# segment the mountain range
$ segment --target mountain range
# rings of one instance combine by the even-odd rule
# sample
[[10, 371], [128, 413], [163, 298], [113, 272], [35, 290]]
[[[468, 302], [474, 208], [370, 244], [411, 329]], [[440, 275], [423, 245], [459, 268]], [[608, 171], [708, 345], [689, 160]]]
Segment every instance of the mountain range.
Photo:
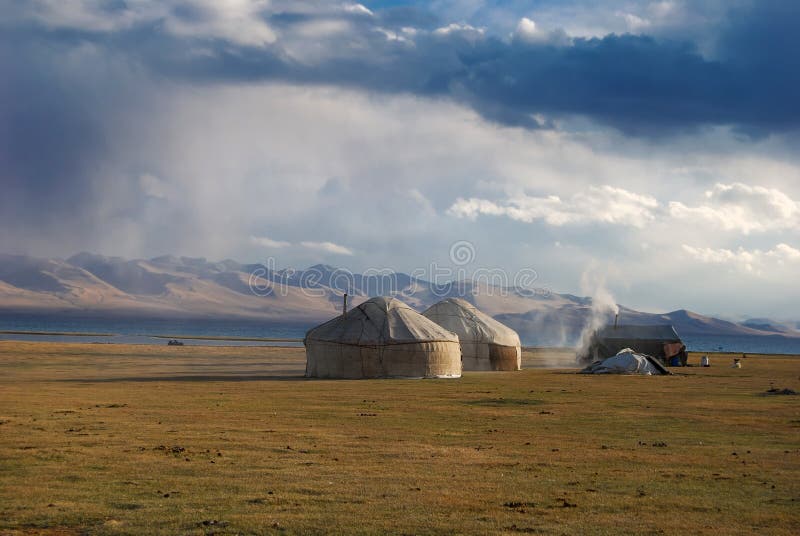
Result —
[[[0, 254], [0, 313], [16, 313], [109, 316], [137, 318], [205, 318], [262, 320], [266, 323], [312, 325], [340, 313], [344, 291], [349, 293], [352, 306], [377, 294], [395, 295], [419, 311], [446, 297], [463, 297], [487, 313], [518, 331], [526, 344], [561, 346], [574, 345], [588, 322], [599, 320], [591, 298], [550, 292], [539, 289], [524, 289], [464, 281], [436, 284], [402, 273], [383, 272], [355, 274], [326, 265], [316, 265], [304, 270], [276, 269], [260, 264], [244, 264], [229, 260], [210, 262], [202, 258], [163, 256], [145, 260], [103, 256], [84, 252], [65, 259]], [[685, 310], [659, 314], [638, 311], [619, 305], [619, 322], [629, 324], [673, 324], [682, 335], [735, 335], [800, 337], [800, 323], [753, 319], [738, 323], [710, 317]], [[612, 314], [606, 310], [602, 322], [613, 321]]]

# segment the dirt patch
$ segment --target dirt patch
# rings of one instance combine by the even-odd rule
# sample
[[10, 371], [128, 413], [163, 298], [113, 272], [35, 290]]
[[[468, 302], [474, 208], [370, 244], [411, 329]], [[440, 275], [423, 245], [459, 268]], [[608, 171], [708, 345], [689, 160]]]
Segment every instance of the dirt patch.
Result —
[[527, 508], [536, 508], [536, 503], [529, 501], [509, 501], [504, 503], [503, 502], [503, 506], [521, 513], [525, 513]]
[[169, 447], [162, 445], [153, 448], [153, 450], [160, 451], [164, 452], [166, 454], [170, 454], [178, 456], [186, 452], [186, 448], [179, 446], [173, 446]]
[[142, 504], [132, 503], [111, 503], [111, 506], [116, 509], [123, 510], [137, 510], [143, 508]]
[[514, 524], [503, 529], [512, 532], [518, 533], [537, 534], [542, 534], [546, 532], [545, 530], [532, 527], [521, 527]]

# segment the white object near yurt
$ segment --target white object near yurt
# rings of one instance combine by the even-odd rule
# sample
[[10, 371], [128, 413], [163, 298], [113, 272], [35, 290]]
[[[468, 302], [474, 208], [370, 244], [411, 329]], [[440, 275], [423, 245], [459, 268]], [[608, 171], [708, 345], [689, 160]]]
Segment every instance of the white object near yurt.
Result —
[[657, 359], [643, 354], [639, 354], [628, 348], [619, 351], [616, 355], [600, 361], [595, 362], [585, 368], [580, 372], [590, 374], [628, 374], [651, 375], [667, 375], [672, 374], [659, 363]]
[[403, 302], [391, 297], [377, 297], [366, 301], [346, 313], [310, 330], [304, 340], [307, 356], [306, 377], [325, 378], [457, 378], [461, 376], [461, 363], [458, 336], [424, 317]]
[[460, 340], [463, 370], [473, 371], [484, 370], [521, 370], [521, 344], [517, 332], [482, 312], [465, 300], [458, 298], [449, 298], [435, 304], [426, 310], [423, 315], [449, 331], [457, 334]]

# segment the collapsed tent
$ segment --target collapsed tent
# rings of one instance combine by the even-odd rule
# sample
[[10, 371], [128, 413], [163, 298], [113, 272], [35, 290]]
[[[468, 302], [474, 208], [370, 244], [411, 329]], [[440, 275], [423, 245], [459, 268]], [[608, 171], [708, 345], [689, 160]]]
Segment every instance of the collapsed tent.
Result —
[[346, 313], [310, 330], [304, 340], [307, 357], [306, 376], [322, 378], [457, 378], [461, 376], [460, 348], [457, 335], [444, 329], [395, 298], [385, 297], [376, 297], [365, 302]]
[[449, 298], [435, 304], [426, 310], [423, 315], [449, 331], [458, 335], [461, 344], [462, 370], [521, 370], [521, 353], [520, 338], [516, 332], [478, 309], [467, 301], [457, 298]]
[[621, 350], [628, 348], [636, 352], [659, 358], [663, 364], [668, 364], [676, 359], [682, 364], [685, 364], [687, 355], [685, 346], [672, 325], [610, 325], [602, 328], [593, 333], [588, 345], [579, 350], [577, 357], [579, 362], [591, 362], [601, 360], [615, 355]]
[[671, 375], [656, 358], [643, 354], [639, 354], [628, 348], [622, 350], [615, 355], [600, 361], [596, 361], [582, 370], [581, 373], [588, 374], [628, 374], [651, 375]]

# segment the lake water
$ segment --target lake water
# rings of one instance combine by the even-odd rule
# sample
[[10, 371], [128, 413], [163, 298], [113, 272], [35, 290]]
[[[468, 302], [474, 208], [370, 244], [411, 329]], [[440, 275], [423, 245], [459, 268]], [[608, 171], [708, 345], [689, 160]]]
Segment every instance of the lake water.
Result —
[[[12, 334], [0, 334], [0, 340], [64, 341], [79, 342], [146, 344], [166, 344], [166, 340], [155, 335], [176, 337], [187, 345], [226, 346], [234, 345], [259, 346], [302, 346], [301, 340], [312, 324], [290, 324], [282, 325], [249, 320], [171, 319], [146, 319], [106, 318], [48, 315], [0, 315], [0, 331], [26, 331], [30, 332], [110, 334], [110, 336], [83, 336]], [[752, 353], [800, 355], [800, 338], [772, 336], [682, 336], [690, 352], [718, 351]], [[290, 342], [275, 341], [199, 340], [191, 337], [215, 337], [279, 339], [297, 339]]]
[[[198, 340], [191, 337], [215, 337], [277, 339], [302, 339], [309, 326], [267, 324], [263, 322], [247, 320], [106, 318], [50, 315], [0, 315], [0, 331], [47, 332], [53, 335], [0, 333], [0, 340], [13, 340], [139, 344], [166, 344], [167, 340], [156, 336], [178, 338], [187, 345], [226, 346], [236, 345], [257, 346], [303, 346], [299, 341], [250, 341], [226, 340]], [[85, 336], [63, 335], [69, 334], [91, 333]]]
[[702, 352], [707, 351], [715, 351], [772, 354], [785, 354], [800, 355], [800, 338], [784, 337], [778, 335], [772, 336], [724, 336], [694, 335], [692, 336], [682, 336], [682, 339], [690, 351]]

